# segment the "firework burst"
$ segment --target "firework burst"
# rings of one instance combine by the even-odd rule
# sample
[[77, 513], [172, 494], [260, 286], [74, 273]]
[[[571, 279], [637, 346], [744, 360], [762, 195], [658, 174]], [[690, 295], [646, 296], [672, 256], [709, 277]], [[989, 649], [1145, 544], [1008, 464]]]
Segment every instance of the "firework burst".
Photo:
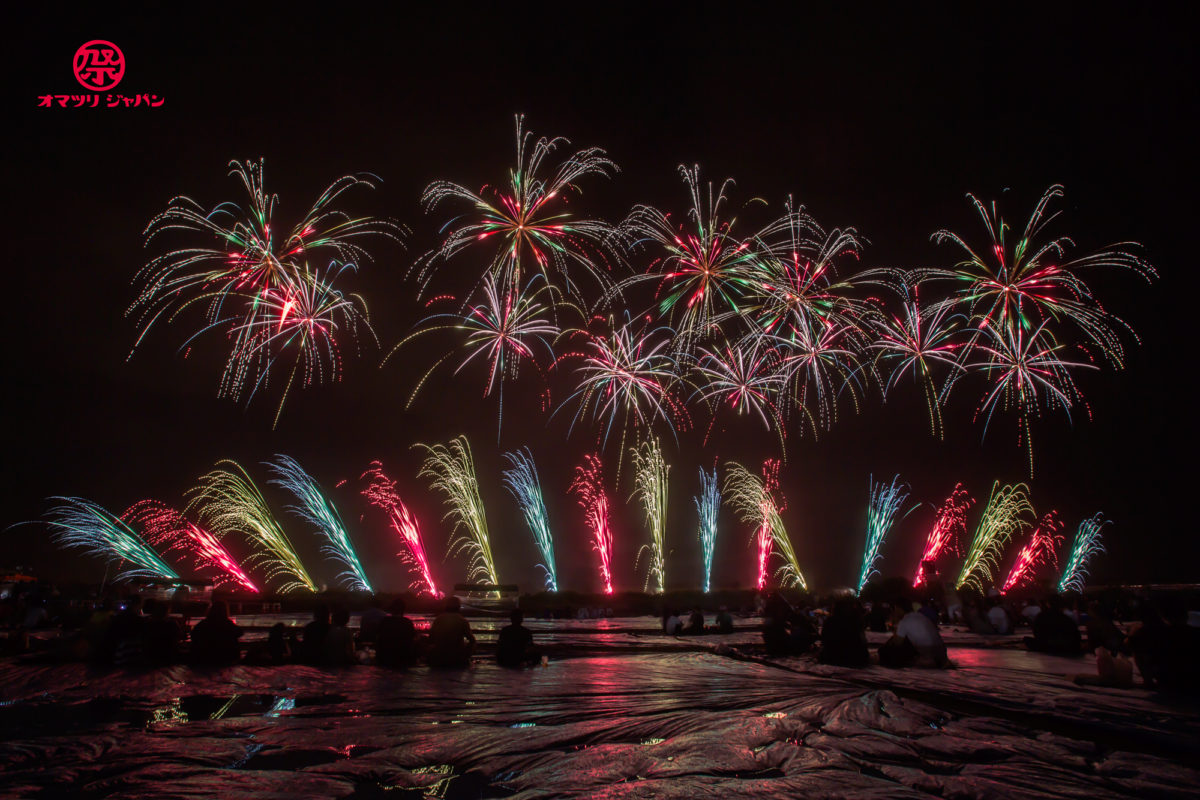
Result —
[[[909, 494], [908, 484], [900, 484], [897, 474], [889, 485], [873, 481], [873, 476], [869, 479], [870, 491], [870, 500], [867, 513], [867, 529], [862, 566], [856, 591], [860, 594], [871, 577], [879, 573], [874, 567], [879, 557], [879, 550], [887, 534], [892, 527]], [[901, 518], [911, 512], [911, 507]]]
[[419, 526], [415, 517], [402, 501], [396, 489], [396, 483], [385, 474], [381, 462], [375, 460], [361, 477], [367, 480], [367, 484], [360, 493], [372, 504], [385, 512], [393, 529], [401, 538], [405, 546], [398, 555], [417, 572], [420, 580], [410, 585], [414, 588], [423, 588], [435, 598], [440, 596], [432, 575]]
[[558, 588], [553, 541], [539, 478], [531, 452], [526, 448], [505, 454], [511, 468], [503, 472], [503, 483], [517, 501], [543, 560], [539, 565], [544, 570], [546, 587], [549, 591], [557, 592]]
[[92, 501], [76, 497], [55, 496], [50, 499], [59, 503], [47, 512], [47, 523], [51, 530], [51, 534], [57, 545], [70, 549], [78, 549], [118, 566], [118, 580], [143, 579], [179, 581], [179, 576], [159, 556], [127, 523]]
[[619, 420], [622, 433], [622, 449], [629, 426], [648, 428], [656, 419], [663, 419], [674, 434], [677, 427], [685, 427], [690, 421], [685, 408], [674, 396], [671, 388], [677, 379], [675, 360], [666, 353], [670, 336], [658, 336], [664, 329], [636, 330], [631, 320], [619, 327], [613, 326], [610, 317], [611, 332], [606, 336], [593, 335], [585, 331], [577, 331], [586, 339], [586, 351], [573, 354], [583, 359], [577, 370], [579, 376], [578, 389], [563, 404], [579, 399], [579, 405], [571, 428], [588, 412], [594, 420], [604, 420], [604, 431], [598, 439], [602, 446]]
[[464, 436], [459, 436], [446, 445], [437, 444], [432, 446], [417, 444], [427, 455], [417, 476], [430, 479], [431, 488], [444, 494], [448, 510], [442, 520], [452, 519], [454, 523], [449, 550], [450, 554], [465, 552], [469, 555], [468, 574], [472, 581], [485, 581], [493, 585], [499, 584], [491, 547], [485, 511], [479, 492], [470, 445]]
[[441, 247], [424, 257], [418, 278], [425, 287], [439, 266], [473, 247], [490, 248], [491, 254], [485, 274], [510, 291], [523, 284], [528, 270], [536, 269], [551, 283], [558, 277], [569, 294], [578, 295], [578, 286], [570, 275], [571, 267], [580, 267], [604, 287], [611, 285], [605, 253], [610, 251], [610, 241], [618, 232], [601, 220], [577, 218], [565, 209], [570, 197], [578, 192], [577, 181], [590, 175], [607, 176], [618, 169], [599, 147], [583, 149], [565, 158], [555, 167], [548, 162], [559, 147], [570, 143], [566, 138], [537, 138], [523, 129], [524, 116], [516, 115], [516, 168], [510, 171], [507, 186], [484, 186], [479, 192], [449, 181], [435, 181], [426, 188], [422, 201], [429, 212], [444, 202], [458, 203], [473, 210], [455, 218], [442, 229], [447, 233]]
[[569, 490], [577, 495], [580, 506], [584, 509], [586, 524], [592, 536], [592, 545], [598, 556], [601, 581], [606, 594], [613, 594], [613, 576], [612, 572], [613, 542], [608, 500], [604, 487], [602, 464], [598, 455], [590, 454], [585, 457], [584, 463], [576, 468], [575, 477]]
[[[232, 346], [219, 387], [219, 395], [249, 401], [266, 381], [275, 363], [289, 353], [295, 357], [280, 403], [280, 412], [298, 370], [307, 383], [327, 374], [336, 381], [341, 370], [335, 335], [352, 335], [361, 324], [370, 330], [360, 298], [348, 298], [333, 288], [333, 282], [347, 269], [370, 258], [358, 241], [374, 234], [398, 240], [400, 229], [392, 223], [369, 217], [353, 218], [333, 206], [343, 193], [357, 186], [374, 187], [373, 176], [346, 176], [332, 183], [293, 228], [278, 227], [273, 218], [278, 198], [265, 190], [263, 162], [230, 162], [230, 174], [240, 181], [250, 201], [246, 208], [225, 202], [208, 211], [190, 198], [177, 197], [149, 223], [145, 233], [148, 246], [161, 236], [176, 232], [195, 238], [196, 242], [152, 259], [137, 275], [142, 290], [127, 312], [138, 317], [141, 330], [134, 350], [159, 320], [173, 321], [192, 306], [205, 307], [206, 320], [199, 333], [222, 329]], [[328, 259], [332, 266], [325, 274], [309, 269], [309, 256]]]
[[232, 584], [255, 593], [259, 592], [258, 588], [224, 546], [212, 534], [190, 522], [177, 510], [155, 500], [141, 500], [122, 513], [122, 520], [131, 526], [142, 529], [144, 539], [151, 545], [164, 548], [164, 554], [175, 551], [187, 554], [197, 572], [211, 570], [215, 585]]
[[202, 526], [221, 539], [234, 532], [247, 537], [255, 549], [247, 562], [262, 565], [267, 580], [285, 579], [278, 589], [282, 594], [298, 590], [317, 591], [317, 586], [305, 569], [288, 537], [271, 512], [258, 488], [245, 470], [233, 460], [223, 460], [216, 463], [216, 468], [201, 477], [197, 486], [188, 491], [189, 501], [184, 513], [194, 513]]
[[1058, 532], [1063, 526], [1054, 510], [1045, 515], [1031, 534], [1029, 540], [1021, 549], [1000, 591], [1002, 595], [1032, 580], [1038, 567], [1043, 564], [1052, 564], [1057, 567], [1055, 549], [1062, 539]]
[[639, 447], [630, 449], [633, 460], [635, 488], [634, 496], [640, 498], [652, 541], [639, 550], [639, 561], [642, 552], [648, 553], [649, 557], [645, 586], [647, 590], [653, 581], [658, 594], [665, 593], [665, 532], [668, 496], [668, 480], [669, 466], [665, 464], [658, 439], [651, 437]]
[[926, 565], [932, 565], [942, 553], [948, 550], [957, 552], [956, 542], [965, 536], [967, 515], [973, 500], [961, 484], [956, 484], [955, 488], [939, 509], [933, 526], [928, 534], [922, 555], [913, 582], [914, 588], [926, 583], [930, 577], [926, 571]]
[[1112, 522], [1104, 519], [1102, 514], [1098, 513], [1082, 522], [1077, 530], [1062, 576], [1058, 584], [1058, 592], [1083, 592], [1084, 581], [1087, 576], [1087, 565], [1093, 556], [1104, 551], [1101, 540], [1102, 529]]
[[[436, 331], [450, 330], [463, 338], [458, 348], [466, 353], [454, 372], [456, 376], [472, 363], [483, 362], [487, 368], [487, 380], [482, 397], [489, 397], [495, 389], [499, 397], [498, 436], [503, 420], [503, 384], [518, 377], [520, 364], [528, 362], [541, 371], [538, 361], [539, 352], [551, 364], [554, 359], [552, 340], [561, 333], [559, 326], [551, 317], [549, 305], [542, 302], [555, 294], [554, 288], [543, 283], [537, 290], [533, 285], [541, 282], [541, 276], [534, 276], [521, 292], [504, 289], [494, 277], [484, 283], [484, 301], [471, 307], [464, 313], [449, 313], [433, 315], [422, 322], [417, 331], [404, 339], [385, 357], [384, 363], [402, 347], [422, 335]], [[451, 351], [437, 360], [415, 385], [406, 407], [410, 407], [431, 374], [456, 351]], [[548, 403], [548, 389], [542, 393]]]
[[340, 514], [330, 498], [324, 493], [314, 479], [291, 457], [279, 454], [269, 466], [275, 477], [269, 482], [286, 490], [294, 496], [298, 503], [285, 507], [311, 525], [328, 542], [321, 547], [321, 552], [338, 562], [345, 569], [337, 577], [350, 591], [374, 592], [349, 536]]
[[962, 237], [948, 230], [940, 230], [931, 237], [935, 243], [948, 242], [957, 246], [966, 257], [945, 274], [957, 280], [961, 288], [952, 301], [964, 309], [978, 328], [992, 327], [1004, 330], [1006, 338], [1016, 339], [1018, 329], [1029, 333], [1051, 322], [1073, 324], [1118, 367], [1123, 361], [1123, 350], [1116, 328], [1125, 324], [1104, 311], [1079, 272], [1096, 268], [1113, 267], [1131, 270], [1150, 281], [1157, 275], [1152, 266], [1131, 251], [1138, 245], [1124, 241], [1081, 257], [1067, 258], [1067, 251], [1075, 245], [1067, 236], [1039, 243], [1044, 228], [1061, 212], [1048, 213], [1053, 201], [1063, 196], [1062, 185], [1051, 186], [1038, 202], [1023, 231], [1010, 248], [1007, 223], [1000, 217], [994, 202], [989, 207], [969, 193], [988, 233], [987, 248], [974, 250]]
[[711, 589], [711, 576], [717, 530], [718, 514], [721, 502], [721, 498], [716, 469], [707, 474], [702, 467], [699, 471], [700, 483], [700, 493], [693, 498], [697, 510], [699, 522], [698, 529], [698, 536], [701, 546], [704, 574], [703, 589], [707, 594]]
[[997, 480], [994, 485], [956, 583], [956, 588], [961, 589], [969, 585], [982, 593], [984, 580], [991, 580], [1004, 548], [1013, 537], [1031, 526], [1029, 519], [1035, 515], [1034, 509], [1028, 498], [1028, 488], [1024, 483], [1001, 487]]

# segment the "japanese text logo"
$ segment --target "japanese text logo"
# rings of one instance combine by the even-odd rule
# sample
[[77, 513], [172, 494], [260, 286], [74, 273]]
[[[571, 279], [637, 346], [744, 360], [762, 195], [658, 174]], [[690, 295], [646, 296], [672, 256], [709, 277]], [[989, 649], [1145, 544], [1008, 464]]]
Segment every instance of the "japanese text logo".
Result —
[[117, 45], [105, 40], [92, 40], [79, 47], [74, 56], [73, 68], [76, 79], [87, 89], [94, 91], [106, 91], [114, 88], [120, 83], [125, 71], [125, 61], [123, 53]]

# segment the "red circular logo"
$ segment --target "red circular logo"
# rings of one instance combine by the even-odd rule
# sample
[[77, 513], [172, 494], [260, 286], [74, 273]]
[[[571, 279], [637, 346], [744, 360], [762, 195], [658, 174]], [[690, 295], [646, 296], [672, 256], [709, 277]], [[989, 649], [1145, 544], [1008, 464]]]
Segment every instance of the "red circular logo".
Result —
[[75, 76], [81, 85], [92, 91], [105, 91], [116, 87], [122, 79], [125, 69], [125, 61], [122, 51], [113, 43], [103, 40], [92, 40], [79, 47], [74, 56], [73, 67]]

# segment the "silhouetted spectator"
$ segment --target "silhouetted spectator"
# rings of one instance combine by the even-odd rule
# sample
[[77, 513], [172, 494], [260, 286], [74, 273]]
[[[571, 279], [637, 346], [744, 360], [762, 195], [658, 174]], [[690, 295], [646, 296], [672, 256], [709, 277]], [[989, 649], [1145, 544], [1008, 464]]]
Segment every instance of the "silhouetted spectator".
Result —
[[1007, 610], [998, 597], [989, 597], [989, 607], [987, 613], [987, 619], [996, 634], [1002, 635], [1006, 635], [1010, 633], [1012, 629], [1012, 622]]
[[348, 626], [350, 615], [348, 610], [343, 606], [339, 605], [332, 610], [331, 627], [327, 630], [322, 650], [322, 662], [327, 665], [336, 666], [352, 665], [357, 663], [354, 642], [354, 637]]
[[330, 607], [324, 603], [319, 603], [314, 607], [313, 616], [313, 621], [307, 624], [303, 630], [301, 649], [301, 660], [309, 664], [319, 664], [323, 655], [325, 639], [330, 627]]
[[512, 667], [518, 667], [527, 665], [537, 662], [540, 658], [540, 654], [534, 649], [532, 633], [523, 626], [523, 613], [521, 609], [514, 609], [510, 614], [510, 624], [501, 630], [498, 637], [496, 659], [501, 666]]
[[716, 628], [718, 633], [723, 634], [729, 634], [734, 632], [734, 621], [726, 606], [721, 605], [715, 619]]
[[267, 651], [270, 661], [274, 664], [280, 664], [286, 662], [291, 655], [286, 626], [281, 622], [277, 622], [271, 628], [268, 635]]
[[468, 621], [460, 614], [461, 603], [457, 597], [452, 596], [447, 599], [444, 611], [435, 618], [430, 627], [430, 648], [427, 658], [429, 665], [437, 667], [464, 667], [469, 665], [470, 657], [474, 649], [475, 640]]
[[1125, 649], [1125, 635], [1112, 619], [1110, 613], [1098, 603], [1093, 602], [1090, 607], [1086, 626], [1088, 650], [1094, 651], [1102, 647], [1114, 656]]
[[226, 604], [222, 601], [215, 601], [211, 606], [205, 618], [195, 625], [191, 633], [191, 654], [194, 662], [211, 665], [224, 665], [237, 663], [240, 659], [239, 639], [244, 631], [229, 618]]
[[703, 613], [700, 608], [696, 607], [691, 612], [688, 623], [683, 632], [685, 635], [701, 635], [705, 633], [705, 622]]
[[179, 623], [168, 615], [169, 608], [167, 604], [156, 600], [148, 600], [145, 605], [150, 616], [145, 624], [145, 650], [148, 661], [154, 665], [163, 665], [173, 663], [178, 659], [180, 643], [183, 637], [183, 632]]
[[863, 616], [858, 603], [849, 599], [843, 599], [836, 602], [829, 617], [825, 622], [821, 632], [822, 645], [819, 658], [822, 663], [851, 667], [861, 667], [869, 664], [869, 652], [867, 646]]
[[788, 621], [792, 615], [792, 608], [782, 596], [777, 593], [772, 593], [767, 599], [762, 611], [763, 619], [763, 639], [768, 655], [776, 656], [789, 654], [792, 646], [788, 628]]
[[375, 643], [380, 624], [388, 616], [383, 607], [382, 598], [375, 594], [371, 599], [368, 607], [362, 614], [360, 618], [360, 625], [358, 637], [360, 644]]
[[376, 656], [378, 665], [392, 667], [407, 667], [417, 661], [416, 632], [414, 624], [405, 615], [405, 605], [402, 599], [398, 598], [391, 603], [389, 615], [380, 622], [376, 643]]
[[108, 629], [104, 649], [106, 656], [116, 666], [132, 666], [142, 661], [146, 619], [141, 612], [141, 597], [134, 595], [126, 600], [123, 610], [114, 615]]
[[1081, 655], [1081, 636], [1076, 622], [1064, 613], [1061, 598], [1052, 596], [1033, 622], [1033, 637], [1025, 637], [1025, 646], [1031, 650], [1064, 655]]

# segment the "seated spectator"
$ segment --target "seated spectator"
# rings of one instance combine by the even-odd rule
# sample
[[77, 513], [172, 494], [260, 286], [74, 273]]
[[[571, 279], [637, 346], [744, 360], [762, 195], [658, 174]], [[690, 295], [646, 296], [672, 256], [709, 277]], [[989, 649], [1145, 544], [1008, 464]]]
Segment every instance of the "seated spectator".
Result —
[[323, 656], [325, 639], [331, 625], [330, 620], [330, 607], [324, 603], [320, 603], [315, 606], [313, 614], [313, 621], [307, 624], [303, 630], [300, 658], [304, 663], [317, 664], [321, 662]]
[[1093, 602], [1089, 610], [1088, 621], [1086, 625], [1087, 639], [1087, 649], [1094, 652], [1099, 648], [1104, 648], [1111, 654], [1117, 654], [1125, 649], [1125, 635], [1116, 625], [1107, 609], [1103, 608], [1099, 603]]
[[821, 632], [822, 645], [819, 657], [821, 663], [850, 667], [866, 667], [870, 661], [865, 634], [865, 626], [861, 609], [857, 602], [851, 599], [841, 599], [836, 602], [829, 617], [825, 622]]
[[1082, 650], [1080, 633], [1077, 624], [1064, 613], [1061, 599], [1053, 595], [1033, 623], [1033, 637], [1025, 637], [1025, 644], [1028, 649], [1043, 652], [1064, 655], [1080, 655]]
[[664, 632], [668, 635], [673, 636], [681, 634], [683, 629], [683, 621], [676, 610], [672, 610], [668, 615], [664, 625]]
[[430, 628], [430, 649], [426, 657], [430, 666], [448, 668], [460, 668], [468, 666], [475, 644], [475, 638], [466, 619], [460, 614], [461, 602], [457, 597], [451, 596], [446, 601], [445, 610], [434, 619]]
[[705, 626], [704, 615], [700, 608], [696, 607], [691, 612], [688, 623], [682, 632], [686, 635], [701, 635], [705, 633]]
[[729, 634], [734, 632], [734, 621], [726, 606], [722, 605], [719, 609], [715, 619], [715, 625], [718, 634]]
[[510, 624], [501, 630], [498, 637], [496, 657], [497, 661], [501, 666], [510, 667], [519, 667], [526, 666], [536, 663], [540, 660], [540, 653], [534, 648], [532, 633], [523, 626], [523, 610], [515, 609], [510, 612]]
[[902, 616], [896, 625], [895, 636], [906, 639], [913, 647], [918, 657], [916, 663], [926, 666], [945, 667], [948, 662], [946, 646], [936, 625], [921, 610], [914, 610]]
[[333, 609], [331, 617], [331, 624], [326, 633], [322, 649], [322, 663], [329, 666], [343, 666], [357, 664], [354, 637], [348, 626], [350, 615], [348, 609], [340, 605]]
[[376, 639], [376, 657], [378, 665], [395, 668], [409, 667], [417, 661], [416, 632], [413, 622], [405, 616], [405, 605], [403, 599], [395, 598], [390, 607], [390, 613], [380, 623]]
[[777, 593], [772, 593], [767, 599], [762, 612], [763, 618], [763, 639], [768, 655], [775, 656], [786, 655], [791, 652], [792, 645], [788, 627], [788, 622], [794, 611], [784, 598]]
[[144, 644], [146, 618], [141, 613], [142, 599], [135, 595], [126, 600], [123, 610], [114, 615], [108, 629], [103, 649], [107, 660], [117, 666], [135, 666], [143, 661], [144, 654], [143, 650]]
[[973, 633], [984, 635], [995, 635], [997, 632], [989, 620], [986, 614], [983, 613], [976, 602], [970, 600], [964, 610], [964, 620]]
[[360, 644], [372, 644], [376, 642], [377, 634], [380, 624], [389, 614], [383, 609], [382, 598], [378, 595], [373, 595], [370, 601], [368, 608], [361, 613], [358, 640]]
[[169, 606], [165, 603], [154, 600], [147, 600], [146, 606], [150, 616], [145, 625], [145, 650], [148, 661], [153, 665], [164, 665], [174, 663], [179, 657], [179, 645], [183, 638], [183, 631], [179, 623], [168, 616]]
[[987, 619], [995, 633], [999, 635], [1006, 635], [1012, 632], [1012, 621], [1007, 610], [1003, 605], [999, 597], [989, 597], [988, 601], [989, 605], [987, 613]]
[[224, 665], [237, 663], [240, 659], [240, 651], [239, 640], [243, 633], [242, 629], [228, 617], [227, 606], [223, 601], [212, 602], [208, 615], [191, 630], [191, 656], [195, 663], [211, 665]]
[[1041, 611], [1041, 607], [1037, 603], [1036, 599], [1031, 598], [1027, 600], [1024, 607], [1021, 612], [1021, 616], [1027, 624], [1031, 624]]
[[272, 664], [282, 664], [289, 660], [292, 654], [286, 627], [283, 622], [277, 622], [271, 628], [268, 635], [267, 655]]

